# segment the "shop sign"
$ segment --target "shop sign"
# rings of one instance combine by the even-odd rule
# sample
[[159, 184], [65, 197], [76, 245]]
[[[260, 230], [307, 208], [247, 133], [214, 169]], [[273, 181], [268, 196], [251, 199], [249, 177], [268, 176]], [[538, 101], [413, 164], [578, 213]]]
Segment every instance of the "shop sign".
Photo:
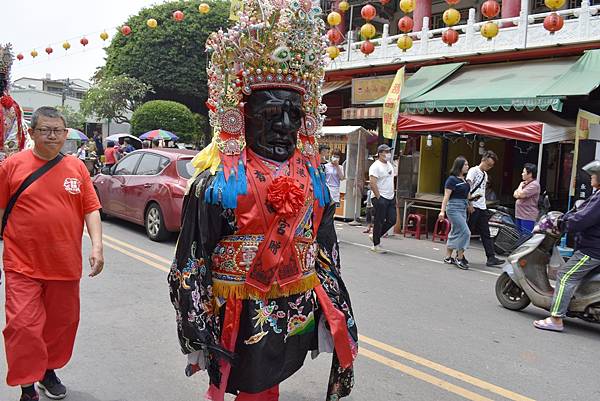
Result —
[[395, 75], [390, 75], [386, 76], [381, 76], [362, 78], [356, 78], [352, 80], [352, 104], [365, 104], [376, 100], [386, 96], [394, 80]]

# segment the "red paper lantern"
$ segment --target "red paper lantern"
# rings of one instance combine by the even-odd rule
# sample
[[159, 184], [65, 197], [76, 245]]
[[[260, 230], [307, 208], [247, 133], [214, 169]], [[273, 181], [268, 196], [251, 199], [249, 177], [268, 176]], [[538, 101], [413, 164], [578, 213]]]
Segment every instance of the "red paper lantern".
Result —
[[51, 47], [47, 47], [45, 50], [45, 51], [49, 56], [53, 51], [53, 49]]
[[497, 1], [495, 0], [487, 0], [482, 4], [481, 11], [484, 16], [489, 19], [496, 17], [500, 12], [500, 7]]
[[363, 42], [360, 48], [361, 52], [366, 55], [368, 55], [374, 52], [375, 48], [374, 44], [373, 43], [369, 41], [364, 41], [366, 42]]
[[89, 44], [89, 40], [85, 37], [81, 38], [80, 41], [81, 45], [85, 46], [84, 47], [88, 45]]
[[458, 4], [461, 1], [459, 0], [445, 0], [447, 4], [449, 4], [451, 6]]
[[442, 41], [449, 46], [451, 46], [457, 42], [459, 38], [459, 36], [458, 32], [451, 28], [450, 28], [443, 32], [442, 37]]
[[125, 36], [127, 36], [131, 34], [132, 30], [128, 25], [125, 25], [121, 27], [121, 33]]
[[555, 32], [561, 30], [564, 24], [564, 20], [561, 16], [554, 12], [546, 17], [545, 17], [543, 24], [544, 28], [550, 32], [550, 34], [554, 34]]
[[402, 32], [406, 33], [412, 30], [413, 29], [414, 23], [413, 19], [409, 16], [403, 16], [398, 22], [398, 29]]
[[18, 53], [20, 54], [17, 54], [16, 58], [20, 61], [24, 59], [24, 57], [22, 53]]
[[176, 21], [180, 21], [179, 22], [184, 20], [185, 16], [183, 12], [179, 10], [178, 10], [173, 13], [173, 17]]
[[361, 15], [366, 21], [370, 21], [371, 20], [375, 17], [377, 13], [375, 7], [369, 4], [366, 4], [361, 10]]
[[327, 36], [329, 40], [332, 44], [340, 44], [343, 40], [343, 36], [341, 32], [337, 29], [333, 28], [327, 31]]

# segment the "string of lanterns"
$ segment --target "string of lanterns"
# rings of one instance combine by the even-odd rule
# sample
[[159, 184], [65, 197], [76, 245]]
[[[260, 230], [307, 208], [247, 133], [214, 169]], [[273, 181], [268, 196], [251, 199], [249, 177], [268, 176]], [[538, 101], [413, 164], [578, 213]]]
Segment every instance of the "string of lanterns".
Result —
[[451, 6], [457, 5], [461, 0], [445, 0], [450, 7], [443, 14], [442, 19], [448, 28], [448, 29], [443, 32], [442, 37], [442, 41], [449, 46], [451, 46], [457, 42], [459, 38], [458, 32], [452, 28], [452, 27], [460, 22], [461, 17], [460, 12]]
[[544, 28], [552, 35], [563, 27], [564, 23], [563, 17], [559, 15], [556, 11], [564, 6], [567, 0], [545, 0], [545, 5], [554, 12], [545, 17], [543, 24]]
[[489, 20], [481, 26], [480, 32], [483, 37], [487, 38], [488, 41], [490, 41], [499, 34], [499, 29], [498, 25], [490, 20], [498, 16], [500, 12], [500, 6], [496, 0], [487, 0], [482, 4], [481, 11], [482, 15], [484, 16]]
[[409, 49], [413, 47], [413, 39], [407, 34], [412, 30], [414, 26], [414, 22], [412, 18], [408, 15], [414, 11], [415, 7], [415, 0], [400, 0], [399, 6], [405, 15], [398, 21], [398, 29], [405, 34], [398, 38], [397, 43], [397, 47], [401, 49], [404, 52]]
[[[172, 17], [176, 22], [180, 22], [184, 20], [185, 16], [184, 12], [178, 10], [172, 13]], [[130, 36], [133, 32], [131, 27], [127, 25], [123, 25], [119, 29], [124, 36]], [[199, 5], [198, 9], [201, 14], [208, 14], [210, 11], [210, 5], [203, 3]], [[146, 21], [147, 28], [156, 29], [158, 26], [158, 20], [151, 18]], [[85, 48], [91, 41], [86, 37], [90, 35], [84, 35], [79, 41], [80, 45]], [[99, 38], [104, 42], [109, 39], [109, 35], [105, 30], [99, 34]], [[73, 47], [69, 41], [65, 41], [62, 45], [62, 48], [67, 52]], [[53, 46], [47, 46], [44, 50], [49, 57], [54, 51]], [[28, 54], [34, 59], [39, 55], [38, 51], [34, 49]], [[16, 60], [21, 61], [25, 59], [25, 55], [21, 52], [16, 55]]]
[[366, 5], [361, 8], [361, 16], [366, 22], [360, 29], [361, 36], [365, 39], [361, 45], [360, 49], [362, 53], [367, 56], [374, 52], [375, 46], [370, 40], [375, 36], [377, 32], [375, 26], [370, 23], [370, 22], [377, 14], [376, 8], [369, 4]]

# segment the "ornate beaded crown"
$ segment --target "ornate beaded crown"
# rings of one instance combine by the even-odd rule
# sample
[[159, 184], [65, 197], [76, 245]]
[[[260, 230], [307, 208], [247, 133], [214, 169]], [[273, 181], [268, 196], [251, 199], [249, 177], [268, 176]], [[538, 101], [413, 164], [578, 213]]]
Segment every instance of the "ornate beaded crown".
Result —
[[[235, 207], [237, 195], [245, 193], [245, 153], [244, 98], [256, 90], [271, 89], [286, 89], [296, 91], [302, 95], [304, 112], [303, 123], [298, 133], [297, 147], [308, 159], [315, 169], [319, 163], [315, 137], [323, 123], [326, 107], [321, 101], [325, 71], [327, 42], [321, 8], [311, 0], [243, 0], [235, 25], [231, 28], [212, 33], [207, 40], [206, 48], [209, 55], [208, 76], [208, 106], [210, 123], [214, 130], [213, 142], [196, 157], [194, 164], [198, 171], [209, 169], [218, 176], [210, 190], [211, 194], [226, 194], [224, 204], [228, 207]], [[220, 195], [210, 197], [216, 203]]]
[[4, 46], [0, 44], [0, 73], [8, 77], [13, 62], [12, 45], [9, 43]]
[[302, 95], [306, 116], [301, 135], [314, 136], [322, 122], [320, 116], [327, 109], [321, 103], [321, 89], [324, 79], [325, 58], [327, 43], [324, 33], [325, 24], [321, 18], [321, 9], [310, 0], [247, 0], [240, 11], [238, 22], [226, 32], [221, 30], [210, 35], [206, 45], [210, 58], [208, 73], [209, 98], [207, 102], [211, 124], [219, 134], [218, 142], [219, 150], [226, 155], [239, 155], [245, 147], [244, 134], [243, 101], [244, 95], [250, 95], [253, 90], [278, 88], [295, 90]]

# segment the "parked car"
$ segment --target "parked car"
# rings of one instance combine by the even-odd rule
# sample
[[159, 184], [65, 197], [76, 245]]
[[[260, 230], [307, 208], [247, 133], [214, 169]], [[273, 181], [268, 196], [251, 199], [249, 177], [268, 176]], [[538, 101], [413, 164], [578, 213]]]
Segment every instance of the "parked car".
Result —
[[148, 237], [154, 241], [163, 241], [169, 237], [172, 232], [180, 231], [182, 207], [187, 181], [193, 175], [194, 169], [191, 163], [193, 156], [198, 152], [182, 149], [153, 148], [149, 149], [137, 150], [127, 155], [112, 167], [103, 168], [100, 173], [93, 178], [93, 183], [102, 206], [102, 217], [109, 215], [136, 223], [145, 226]]

